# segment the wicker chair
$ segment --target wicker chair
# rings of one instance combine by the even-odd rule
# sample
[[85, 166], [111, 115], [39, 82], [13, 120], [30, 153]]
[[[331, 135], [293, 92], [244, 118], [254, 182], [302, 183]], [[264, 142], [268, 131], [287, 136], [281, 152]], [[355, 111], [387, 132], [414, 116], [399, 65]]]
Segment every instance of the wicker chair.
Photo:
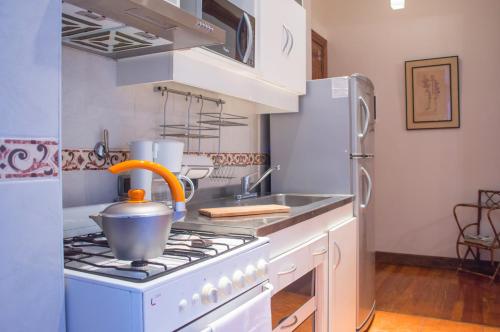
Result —
[[[454, 207], [453, 212], [459, 230], [459, 234], [456, 245], [457, 256], [459, 260], [458, 271], [469, 272], [478, 275], [488, 277], [493, 283], [500, 270], [500, 262], [495, 263], [495, 251], [500, 249], [500, 211], [500, 198], [500, 191], [486, 190], [479, 190], [478, 195], [478, 204], [458, 204]], [[489, 274], [469, 269], [464, 267], [465, 262], [470, 255], [475, 259], [478, 264], [481, 263], [481, 250], [486, 250], [490, 252], [490, 264], [493, 269], [493, 273]], [[477, 221], [472, 223], [467, 223], [462, 220], [465, 218], [459, 218], [458, 211], [468, 208], [477, 210]], [[485, 230], [482, 224], [483, 216], [484, 211], [488, 220], [487, 226], [491, 232], [487, 233], [492, 235], [483, 235], [482, 230]], [[461, 254], [461, 248], [465, 248], [465, 254]], [[496, 219], [493, 217], [497, 214]]]

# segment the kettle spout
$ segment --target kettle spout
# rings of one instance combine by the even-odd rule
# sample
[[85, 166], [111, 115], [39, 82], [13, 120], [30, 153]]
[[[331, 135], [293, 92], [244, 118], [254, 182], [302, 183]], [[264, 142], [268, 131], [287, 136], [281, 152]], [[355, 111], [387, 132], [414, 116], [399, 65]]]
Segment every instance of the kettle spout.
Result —
[[103, 228], [102, 223], [102, 216], [101, 214], [97, 214], [95, 215], [90, 215], [89, 218], [91, 218], [101, 229]]

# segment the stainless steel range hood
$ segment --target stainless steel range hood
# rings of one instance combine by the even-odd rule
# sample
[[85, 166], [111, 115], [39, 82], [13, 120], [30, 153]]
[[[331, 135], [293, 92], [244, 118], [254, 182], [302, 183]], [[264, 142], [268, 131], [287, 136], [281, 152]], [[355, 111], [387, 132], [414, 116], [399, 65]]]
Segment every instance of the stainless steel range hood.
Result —
[[62, 25], [62, 40], [65, 45], [116, 59], [187, 48], [225, 43], [225, 31], [210, 23], [196, 17], [188, 12], [181, 9], [165, 0], [65, 0], [63, 4]]

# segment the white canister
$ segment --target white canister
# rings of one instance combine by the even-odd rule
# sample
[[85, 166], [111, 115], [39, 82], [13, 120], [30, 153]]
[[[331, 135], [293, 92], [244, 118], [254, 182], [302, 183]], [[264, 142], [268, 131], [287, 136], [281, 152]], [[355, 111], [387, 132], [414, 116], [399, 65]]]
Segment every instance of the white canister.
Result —
[[[144, 199], [151, 200], [151, 189], [153, 176], [152, 172], [145, 170], [141, 170], [137, 169], [131, 171], [131, 187], [133, 188], [144, 189], [146, 194]], [[139, 160], [154, 161], [153, 156], [153, 146], [154, 142], [150, 140], [139, 140], [137, 141], [132, 141], [130, 144], [130, 151], [131, 155], [130, 158], [134, 160]]]
[[153, 157], [155, 162], [161, 164], [172, 172], [177, 174], [181, 172], [183, 153], [184, 147], [184, 143], [176, 140], [170, 139], [165, 139], [163, 140], [159, 140], [154, 142], [154, 150]]

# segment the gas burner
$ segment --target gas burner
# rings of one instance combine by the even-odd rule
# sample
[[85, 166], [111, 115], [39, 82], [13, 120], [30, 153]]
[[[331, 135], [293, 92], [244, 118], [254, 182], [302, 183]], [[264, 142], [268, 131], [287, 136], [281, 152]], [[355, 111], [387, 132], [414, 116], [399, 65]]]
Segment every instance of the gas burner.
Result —
[[65, 249], [65, 268], [78, 271], [135, 282], [145, 282], [160, 277], [225, 253], [256, 240], [255, 236], [234, 234], [220, 234], [209, 232], [172, 229], [162, 256], [144, 261], [129, 261], [119, 260], [113, 255], [106, 238], [102, 232], [73, 237], [64, 239]]
[[135, 268], [144, 267], [148, 265], [150, 263], [147, 261], [132, 261], [131, 264], [131, 266]]
[[191, 246], [192, 246], [196, 248], [205, 248], [209, 247], [214, 243], [210, 240], [206, 239], [195, 239], [191, 240]]
[[93, 242], [94, 244], [104, 246], [109, 246], [108, 242], [106, 238], [101, 238], [97, 239], [94, 239]]
[[83, 251], [83, 249], [81, 248], [76, 248], [72, 247], [64, 246], [64, 256], [66, 257], [70, 257], [80, 255]]

